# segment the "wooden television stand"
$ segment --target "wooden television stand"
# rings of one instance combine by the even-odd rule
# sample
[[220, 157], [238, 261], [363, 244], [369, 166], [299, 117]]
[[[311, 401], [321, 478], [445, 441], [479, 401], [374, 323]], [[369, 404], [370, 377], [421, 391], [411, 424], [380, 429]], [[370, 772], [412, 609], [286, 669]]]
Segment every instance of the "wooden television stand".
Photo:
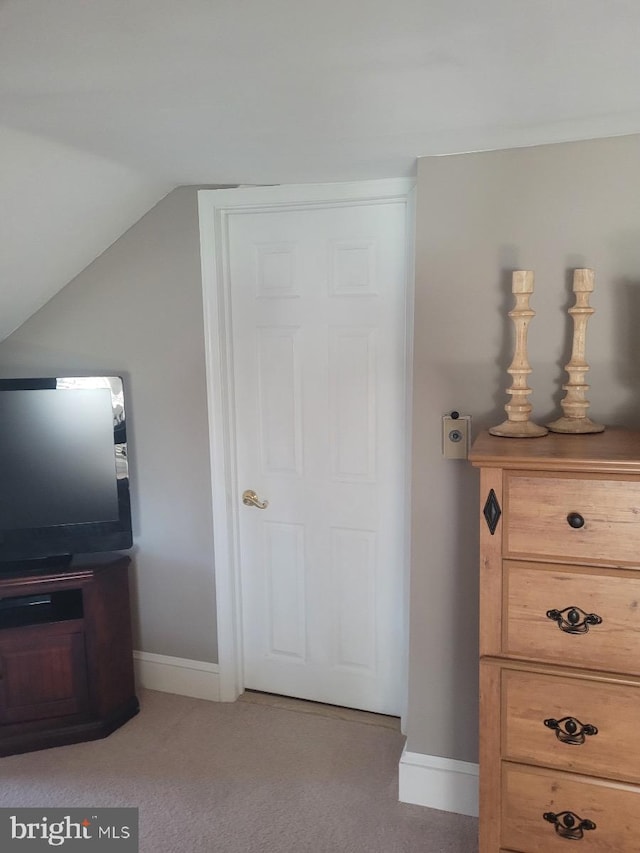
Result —
[[139, 709], [134, 682], [128, 579], [129, 557], [121, 555], [100, 555], [83, 562], [71, 562], [68, 567], [29, 569], [25, 571], [0, 573], [0, 756], [26, 752], [105, 737], [136, 714]]

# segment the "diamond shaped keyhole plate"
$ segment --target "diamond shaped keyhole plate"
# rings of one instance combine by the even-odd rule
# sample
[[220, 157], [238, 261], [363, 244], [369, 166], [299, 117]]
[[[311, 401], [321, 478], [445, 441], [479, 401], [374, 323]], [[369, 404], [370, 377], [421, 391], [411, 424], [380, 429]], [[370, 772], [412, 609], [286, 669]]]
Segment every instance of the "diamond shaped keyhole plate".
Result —
[[491, 489], [484, 506], [483, 513], [491, 535], [494, 535], [501, 515], [501, 509], [496, 495], [493, 489]]

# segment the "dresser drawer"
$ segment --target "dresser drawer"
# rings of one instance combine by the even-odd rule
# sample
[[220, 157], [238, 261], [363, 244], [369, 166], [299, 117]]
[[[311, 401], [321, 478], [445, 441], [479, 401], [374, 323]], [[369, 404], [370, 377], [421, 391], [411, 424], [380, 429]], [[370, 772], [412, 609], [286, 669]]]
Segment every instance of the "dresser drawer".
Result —
[[501, 674], [502, 732], [502, 756], [510, 760], [538, 765], [640, 784], [640, 685], [620, 684], [604, 679], [588, 680], [569, 673], [543, 674], [530, 671], [503, 668]]
[[586, 567], [573, 567], [512, 561], [503, 561], [502, 644], [504, 654], [561, 665], [640, 675], [640, 572], [613, 570], [603, 571]]
[[569, 475], [556, 476], [542, 473], [505, 472], [504, 481], [505, 519], [503, 529], [504, 555], [508, 557], [539, 557], [567, 562], [640, 565], [640, 481], [636, 479], [610, 479], [595, 476], [588, 478]]
[[[570, 840], [580, 840], [579, 850], [591, 853], [629, 853], [640, 850], [640, 789], [632, 786], [508, 763], [502, 765], [502, 847], [526, 853], [566, 853], [568, 847], [573, 849]], [[577, 838], [568, 837], [571, 833], [565, 824], [572, 822], [571, 815], [565, 818], [562, 814], [570, 812], [573, 816], [573, 831]], [[590, 821], [593, 828], [578, 830], [579, 822]], [[555, 817], [562, 831], [556, 831]]]

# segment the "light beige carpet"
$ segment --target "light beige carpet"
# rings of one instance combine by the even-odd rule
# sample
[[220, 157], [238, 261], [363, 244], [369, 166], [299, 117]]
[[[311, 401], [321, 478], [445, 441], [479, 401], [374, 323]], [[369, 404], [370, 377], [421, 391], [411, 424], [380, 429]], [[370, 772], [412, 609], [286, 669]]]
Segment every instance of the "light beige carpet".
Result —
[[327, 853], [473, 853], [477, 850], [476, 819], [397, 803], [397, 774], [403, 739], [396, 727], [350, 717], [326, 716], [317, 709], [307, 712], [259, 701], [240, 701], [233, 704], [214, 703], [151, 691], [140, 691], [141, 713], [105, 740], [0, 758], [0, 806], [138, 806], [142, 853]]

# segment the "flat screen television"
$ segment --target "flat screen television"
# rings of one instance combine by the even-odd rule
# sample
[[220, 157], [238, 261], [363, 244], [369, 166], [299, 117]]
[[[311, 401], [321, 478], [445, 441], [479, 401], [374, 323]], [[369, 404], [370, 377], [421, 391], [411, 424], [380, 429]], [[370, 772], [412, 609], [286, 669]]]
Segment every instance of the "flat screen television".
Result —
[[132, 535], [123, 379], [113, 376], [0, 379], [0, 571], [38, 565], [32, 561], [63, 563], [73, 555], [126, 549], [132, 546]]

